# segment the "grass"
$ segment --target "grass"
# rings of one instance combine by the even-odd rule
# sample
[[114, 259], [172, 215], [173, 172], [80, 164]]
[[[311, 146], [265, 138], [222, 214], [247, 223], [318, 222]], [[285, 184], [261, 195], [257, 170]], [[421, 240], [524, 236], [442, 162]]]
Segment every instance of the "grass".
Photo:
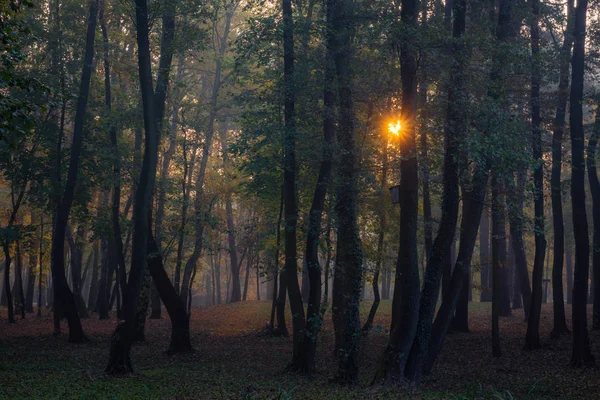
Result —
[[[391, 302], [382, 302], [375, 323], [375, 328], [361, 344], [361, 383], [356, 387], [343, 387], [330, 381], [336, 371], [336, 360], [331, 355], [333, 336], [330, 318], [326, 317], [324, 330], [319, 339], [318, 373], [311, 379], [283, 371], [291, 355], [291, 338], [269, 338], [261, 333], [269, 317], [270, 303], [253, 301], [194, 310], [191, 323], [192, 337], [196, 352], [190, 355], [169, 357], [165, 354], [170, 330], [168, 318], [147, 321], [147, 343], [135, 346], [132, 357], [136, 374], [122, 378], [108, 378], [103, 372], [108, 356], [109, 338], [117, 320], [98, 321], [95, 315], [82, 322], [90, 341], [84, 344], [68, 344], [65, 335], [53, 338], [51, 314], [39, 318], [31, 315], [10, 325], [6, 322], [6, 310], [0, 310], [0, 399], [323, 399], [503, 399], [587, 399], [600, 398], [600, 375], [597, 370], [574, 370], [569, 367], [570, 337], [552, 342], [549, 338], [551, 323], [551, 305], [544, 305], [541, 330], [545, 349], [531, 353], [521, 351], [526, 327], [520, 310], [515, 310], [513, 317], [503, 318], [501, 322], [503, 357], [495, 360], [491, 355], [489, 304], [472, 303], [471, 308], [471, 333], [451, 334], [431, 376], [425, 378], [420, 390], [409, 392], [395, 388], [373, 389], [368, 385], [387, 340], [387, 327], [390, 321]], [[370, 302], [364, 302], [360, 308], [364, 318], [370, 307]], [[598, 337], [592, 333], [592, 345]]]

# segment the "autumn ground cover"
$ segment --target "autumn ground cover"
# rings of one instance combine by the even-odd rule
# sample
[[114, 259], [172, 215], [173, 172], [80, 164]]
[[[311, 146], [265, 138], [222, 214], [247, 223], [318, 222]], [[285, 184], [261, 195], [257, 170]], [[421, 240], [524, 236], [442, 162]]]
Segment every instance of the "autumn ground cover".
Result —
[[[427, 377], [419, 391], [408, 392], [395, 389], [374, 389], [368, 385], [388, 336], [386, 330], [390, 320], [391, 302], [382, 302], [373, 331], [361, 343], [361, 383], [359, 387], [347, 388], [331, 382], [336, 369], [335, 359], [330, 355], [333, 344], [332, 326], [329, 317], [319, 341], [318, 373], [310, 380], [284, 370], [290, 357], [291, 339], [266, 337], [263, 332], [270, 310], [270, 303], [253, 301], [193, 310], [191, 326], [196, 353], [185, 356], [169, 357], [164, 353], [168, 345], [169, 319], [147, 321], [147, 342], [136, 346], [133, 352], [135, 375], [118, 379], [106, 377], [103, 372], [107, 360], [108, 344], [117, 319], [98, 321], [95, 315], [83, 322], [89, 342], [79, 345], [66, 343], [66, 336], [53, 337], [51, 313], [39, 318], [30, 315], [14, 324], [6, 324], [6, 309], [0, 311], [0, 399], [38, 398], [49, 399], [357, 399], [369, 398], [510, 399], [600, 399], [600, 370], [575, 370], [569, 366], [571, 339], [550, 340], [549, 335], [552, 325], [551, 303], [543, 306], [541, 326], [543, 349], [532, 353], [521, 351], [526, 327], [521, 310], [514, 310], [513, 316], [501, 319], [502, 357], [496, 360], [491, 356], [490, 335], [490, 304], [471, 303], [471, 333], [453, 333], [449, 338], [431, 376]], [[592, 333], [592, 349], [597, 354], [600, 335]], [[364, 302], [362, 309], [365, 314], [371, 302]]]

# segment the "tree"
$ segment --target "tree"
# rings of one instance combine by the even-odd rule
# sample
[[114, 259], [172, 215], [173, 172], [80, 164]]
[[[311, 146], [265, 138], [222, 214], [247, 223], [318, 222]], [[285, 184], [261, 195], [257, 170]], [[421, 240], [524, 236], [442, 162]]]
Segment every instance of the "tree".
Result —
[[158, 142], [158, 131], [155, 117], [154, 90], [152, 86], [152, 78], [149, 43], [148, 26], [148, 11], [146, 0], [135, 0], [137, 35], [139, 76], [143, 107], [145, 134], [145, 148], [141, 172], [135, 200], [133, 237], [132, 241], [131, 264], [128, 281], [123, 296], [123, 315], [124, 321], [117, 326], [111, 340], [110, 358], [105, 372], [110, 375], [118, 375], [133, 372], [130, 358], [131, 346], [135, 336], [134, 324], [136, 313], [136, 306], [141, 287], [144, 274], [148, 247], [148, 236], [150, 227], [148, 221], [155, 178], [157, 162]]
[[594, 277], [592, 281], [595, 287], [592, 289], [593, 293], [593, 316], [592, 329], [600, 329], [600, 287], [596, 287], [600, 284], [600, 182], [598, 179], [596, 168], [596, 155], [597, 143], [600, 137], [600, 113], [596, 111], [594, 130], [589, 140], [587, 150], [587, 158], [588, 176], [593, 205], [593, 235], [592, 248], [593, 262], [592, 271]]
[[301, 357], [301, 347], [304, 340], [305, 330], [305, 316], [300, 289], [297, 277], [297, 242], [296, 231], [298, 216], [296, 177], [296, 126], [295, 103], [296, 96], [294, 82], [294, 45], [292, 5], [291, 0], [282, 0], [283, 32], [284, 67], [284, 176], [283, 185], [285, 262], [282, 274], [285, 280], [292, 314], [293, 336], [293, 348], [292, 365]]
[[[415, 29], [417, 14], [417, 2], [413, 0], [402, 0], [401, 21], [408, 31], [402, 33], [400, 48], [400, 63], [402, 91], [402, 118], [404, 129], [401, 146], [401, 156], [400, 167], [401, 171], [400, 190], [400, 225], [399, 252], [396, 267], [396, 277], [392, 307], [392, 322], [388, 344], [382, 356], [381, 363], [374, 379], [374, 383], [400, 383], [404, 379], [406, 363], [417, 329], [419, 310], [420, 291], [417, 248], [418, 181], [418, 170], [414, 127], [416, 100], [416, 48], [410, 41], [410, 29]], [[341, 238], [338, 233], [338, 244]]]
[[591, 353], [587, 329], [587, 301], [589, 266], [589, 248], [588, 227], [585, 203], [585, 188], [584, 184], [585, 174], [583, 117], [582, 101], [583, 97], [586, 18], [588, 0], [578, 0], [575, 15], [574, 32], [574, 45], [572, 61], [572, 71], [570, 99], [570, 118], [572, 153], [571, 190], [571, 196], [575, 245], [575, 266], [573, 286], [572, 324], [573, 336], [573, 349], [571, 363], [574, 367], [591, 366], [595, 364], [595, 359]]
[[69, 342], [83, 342], [85, 338], [79, 317], [74, 297], [68, 286], [65, 274], [64, 245], [69, 214], [73, 201], [77, 180], [79, 162], [83, 141], [87, 102], [88, 100], [94, 53], [94, 45], [98, 11], [98, 0], [90, 0], [89, 5], [89, 14], [87, 22], [86, 44], [83, 62], [79, 96], [73, 131], [73, 141], [71, 149], [71, 155], [67, 179], [64, 190], [57, 208], [52, 238], [51, 265], [54, 286], [55, 300], [55, 321], [57, 317], [56, 311], [57, 307], [64, 312], [69, 324]]
[[454, 239], [457, 224], [459, 208], [459, 162], [458, 157], [460, 140], [467, 133], [467, 121], [463, 113], [466, 97], [464, 92], [465, 78], [464, 72], [467, 60], [462, 41], [462, 37], [465, 33], [467, 0], [454, 0], [453, 43], [452, 52], [453, 56], [450, 79], [452, 83], [448, 89], [448, 106], [444, 131], [444, 152], [442, 210], [442, 218], [427, 263], [420, 303], [417, 331], [409, 356], [406, 377], [417, 385], [420, 381], [424, 363], [428, 353], [431, 336], [431, 329], [440, 288], [443, 266], [449, 255]]
[[[562, 167], [562, 146], [566, 117], [567, 104], [569, 97], [569, 76], [571, 52], [573, 41], [572, 31], [574, 18], [573, 19], [574, 0], [567, 0], [567, 25], [560, 54], [560, 67], [559, 88], [553, 129], [552, 148], [551, 192], [554, 239], [554, 252], [552, 274], [552, 282], [554, 325], [551, 336], [556, 337], [569, 332], [566, 321], [565, 313], [562, 277], [563, 273], [565, 239], [562, 203], [561, 173]], [[572, 274], [567, 267], [567, 281], [571, 280]], [[571, 297], [570, 285], [567, 284], [567, 298]]]
[[546, 241], [544, 233], [544, 212], [543, 161], [542, 157], [540, 96], [541, 74], [539, 63], [540, 52], [539, 5], [539, 0], [530, 0], [531, 12], [532, 12], [530, 25], [532, 57], [531, 90], [531, 109], [532, 143], [534, 167], [533, 171], [534, 183], [535, 221], [534, 225], [535, 243], [535, 251], [532, 281], [532, 292], [525, 345], [526, 350], [540, 349], [539, 332], [539, 327], [541, 315], [543, 270], [546, 247]]

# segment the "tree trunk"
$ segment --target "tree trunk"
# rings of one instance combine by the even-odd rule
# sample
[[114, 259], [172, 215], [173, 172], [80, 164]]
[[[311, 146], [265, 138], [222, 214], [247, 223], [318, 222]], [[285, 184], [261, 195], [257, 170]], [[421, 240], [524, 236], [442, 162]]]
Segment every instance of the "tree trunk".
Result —
[[[38, 292], [38, 307], [37, 316], [41, 318], [41, 309], [43, 301], [43, 293], [42, 289], [43, 277], [43, 258], [44, 254], [43, 252], [44, 230], [44, 218], [42, 213], [40, 219], [40, 235], [38, 245], [39, 243], [39, 253], [38, 251], [39, 259], [39, 269]], [[48, 282], [45, 283], [48, 284]]]
[[[120, 223], [120, 207], [121, 195], [120, 172], [120, 164], [121, 164], [117, 138], [117, 130], [113, 121], [109, 125], [109, 137], [114, 157], [112, 174], [113, 184], [112, 204], [111, 211], [112, 235], [109, 246], [113, 249], [112, 251], [116, 265], [116, 272], [122, 294], [125, 290], [126, 276], [124, 254]], [[104, 4], [103, 2], [99, 16], [103, 40], [103, 53], [104, 73], [105, 95], [105, 104], [107, 117], [111, 122], [112, 104], [111, 79], [110, 72], [108, 32], [104, 15]], [[117, 307], [119, 312], [121, 308]]]
[[193, 348], [191, 344], [189, 326], [189, 317], [184, 303], [177, 293], [164, 268], [162, 258], [156, 243], [150, 231], [148, 238], [148, 253], [153, 256], [148, 256], [148, 267], [157, 291], [163, 303], [164, 303], [171, 322], [171, 341], [167, 353], [171, 355], [178, 353], [194, 352]]
[[587, 151], [587, 156], [588, 176], [593, 205], [593, 239], [592, 246], [593, 264], [592, 269], [594, 278], [592, 282], [594, 286], [593, 291], [593, 317], [592, 328], [595, 330], [600, 329], [600, 288], [597, 286], [600, 285], [600, 183], [597, 176], [596, 161], [597, 143], [600, 137], [600, 112], [596, 112], [594, 131], [589, 140]]
[[[274, 282], [273, 291], [273, 299], [270, 322], [270, 330], [272, 335], [282, 335], [287, 336], [288, 334], [285, 322], [285, 289], [281, 295], [281, 287], [278, 283], [278, 279], [283, 280], [279, 272], [280, 247], [281, 231], [281, 226], [283, 215], [283, 206], [284, 202], [283, 185], [282, 187], [280, 201], [279, 214], [276, 227], [276, 246], [274, 259], [273, 278]], [[275, 315], [277, 314], [278, 327], [275, 329]], [[282, 284], [284, 288], [286, 287], [282, 280]], [[280, 305], [282, 301], [284, 305]]]
[[573, 257], [570, 245], [566, 251], [566, 263], [567, 285], [567, 304], [572, 304], [573, 284]]
[[189, 290], [189, 284], [192, 273], [197, 264], [203, 250], [204, 211], [202, 206], [204, 191], [204, 186], [203, 186], [207, 163], [214, 132], [214, 123], [216, 118], [217, 112], [218, 99], [222, 82], [221, 76], [222, 70], [222, 60], [228, 45], [228, 39], [231, 27], [231, 20], [237, 3], [232, 2], [226, 12], [225, 17], [225, 25], [223, 33], [220, 38], [217, 57], [215, 57], [215, 73], [213, 83], [208, 120], [202, 154], [202, 158], [196, 180], [195, 187], [194, 216], [195, 238], [193, 250], [192, 254], [186, 263], [183, 274], [180, 295], [186, 304]]
[[[112, 266], [112, 258], [108, 250], [108, 241], [105, 237], [100, 240], [101, 266], [100, 279], [98, 287], [98, 294], [96, 304], [96, 308], [98, 312], [100, 320], [107, 319], [109, 318], [109, 305], [111, 284]], [[102, 196], [102, 208], [108, 205], [109, 192], [105, 191]]]
[[245, 274], [244, 285], [242, 300], [245, 301], [247, 300], [249, 281], [250, 271], [250, 267], [252, 263], [252, 258], [250, 254], [249, 254], [246, 260], [247, 262]]
[[363, 326], [362, 330], [365, 337], [370, 330], [380, 302], [379, 282], [379, 278], [383, 261], [385, 232], [387, 224], [385, 207], [387, 198], [387, 182], [388, 158], [387, 145], [388, 141], [385, 132], [382, 136], [383, 153], [382, 154], [382, 167], [380, 188], [378, 209], [379, 217], [379, 228], [375, 266], [372, 285], [374, 298], [367, 320]]
[[428, 375], [442, 347], [459, 301], [468, 273], [474, 249], [484, 204], [485, 194], [487, 189], [489, 173], [487, 164], [484, 159], [484, 162], [475, 166], [471, 185], [472, 189], [464, 192], [458, 256], [453, 273], [450, 289], [444, 297], [433, 324], [429, 354], [424, 367], [424, 373]]
[[571, 364], [576, 367], [591, 366], [596, 364], [590, 349], [587, 327], [587, 300], [589, 265], [589, 243], [585, 196], [585, 169], [584, 146], [583, 111], [582, 103], [583, 99], [585, 44], [586, 18], [588, 0], [578, 0], [575, 16], [574, 33], [574, 47], [572, 61], [572, 81], [570, 97], [570, 118], [572, 153], [571, 193], [573, 224], [575, 243], [575, 266], [573, 288], [573, 348]]
[[518, 171], [517, 176], [517, 186], [514, 185], [514, 179], [510, 178], [506, 180], [507, 188], [510, 194], [507, 198], [509, 212], [508, 214], [510, 226], [510, 234], [514, 252], [515, 252], [515, 270], [519, 277], [519, 289], [522, 299], [525, 318], [527, 320], [529, 313], [531, 298], [531, 291], [525, 247], [523, 236], [524, 216], [523, 210], [525, 183], [525, 172]]
[[[231, 302], [237, 302], [242, 300], [242, 296], [240, 280], [240, 268], [241, 260], [238, 260], [238, 256], [236, 242], [232, 202], [232, 195], [230, 189], [225, 194], [226, 218], [230, 260], [232, 276], [232, 285]], [[228, 144], [228, 127], [226, 119], [224, 120], [220, 134], [220, 139], [222, 147], [223, 159], [223, 167], [226, 172], [230, 169], [229, 163]]]
[[506, 256], [505, 227], [504, 229], [505, 219], [502, 195], [502, 188], [496, 172], [492, 172], [492, 254], [493, 274], [492, 307], [492, 352], [494, 357], [501, 357], [501, 350], [499, 330], [499, 317], [501, 313], [501, 304], [502, 300], [501, 287], [501, 270], [506, 268], [505, 262]]
[[85, 234], [82, 226], [79, 226], [76, 237], [74, 239], [69, 227], [67, 227], [66, 235], [71, 254], [70, 259], [71, 272], [73, 295], [80, 318], [88, 318], [87, 309], [82, 294], [82, 284], [81, 273], [83, 261], [84, 241]]
[[[85, 117], [90, 85], [94, 52], [94, 44], [98, 10], [98, 0], [90, 0], [89, 5], [89, 16], [87, 21], [86, 44], [84, 56], [78, 101], [73, 130], [73, 137], [71, 149], [71, 157], [69, 165], [67, 180], [64, 191], [57, 208], [54, 231], [52, 237], [51, 261], [55, 295], [60, 302], [60, 308], [67, 318], [69, 326], [69, 342], [82, 342], [86, 339], [80, 321], [74, 296], [68, 286], [65, 274], [64, 245], [68, 219], [76, 187], [78, 168], [83, 142]], [[57, 307], [55, 303], [55, 312]]]
[[530, 350], [539, 349], [541, 346], [539, 336], [539, 328], [541, 315], [543, 270], [546, 247], [546, 241], [544, 233], [544, 200], [542, 146], [541, 141], [540, 83], [541, 79], [541, 72], [539, 63], [540, 43], [539, 18], [539, 0], [529, 0], [532, 12], [530, 28], [531, 34], [532, 63], [531, 82], [531, 119], [533, 143], [532, 143], [534, 167], [533, 171], [535, 220], [534, 224], [535, 246], [535, 251], [532, 281], [532, 295], [524, 350]]
[[491, 276], [490, 259], [491, 261], [490, 252], [490, 214], [487, 206], [484, 206], [480, 224], [480, 233], [479, 237], [480, 249], [479, 257], [480, 255], [481, 281], [481, 293], [480, 302], [491, 302]]
[[282, 273], [286, 283], [292, 316], [293, 334], [293, 347], [292, 366], [301, 357], [302, 347], [305, 334], [305, 316], [300, 289], [297, 276], [297, 240], [296, 235], [298, 214], [296, 178], [296, 125], [295, 104], [296, 90], [294, 82], [294, 44], [292, 6], [291, 0], [282, 0], [283, 32], [284, 67], [284, 136], [283, 140], [284, 146], [284, 181], [283, 185], [284, 207], [284, 222], [285, 264]]
[[139, 73], [143, 107], [145, 134], [145, 148], [139, 182], [137, 186], [133, 223], [133, 233], [131, 257], [131, 265], [129, 277], [123, 297], [123, 315], [124, 321], [118, 325], [111, 339], [110, 357], [105, 372], [110, 375], [124, 374], [133, 372], [130, 357], [130, 352], [135, 332], [134, 325], [136, 314], [136, 306], [145, 271], [146, 261], [148, 253], [148, 235], [151, 228], [148, 224], [148, 217], [151, 207], [152, 191], [154, 187], [157, 163], [158, 141], [158, 129], [155, 118], [156, 114], [154, 99], [154, 90], [152, 86], [152, 79], [148, 25], [148, 12], [146, 0], [136, 0], [136, 17]]
[[[552, 157], [551, 192], [554, 236], [554, 252], [552, 274], [553, 307], [554, 325], [551, 333], [551, 337], [558, 337], [569, 332], [566, 321], [564, 304], [563, 283], [562, 279], [563, 271], [565, 239], [562, 204], [561, 172], [562, 166], [562, 146], [566, 117], [566, 110], [569, 97], [569, 80], [570, 62], [573, 39], [572, 33], [574, 18], [574, 0], [567, 0], [567, 26], [560, 56], [560, 71], [558, 97], [556, 107], [556, 113], [554, 121], [554, 129], [552, 141]], [[567, 303], [571, 304], [572, 271], [567, 266]], [[568, 265], [570, 261], [570, 252], [567, 250]]]
[[3, 244], [3, 248], [5, 257], [4, 274], [4, 289], [3, 293], [7, 296], [7, 305], [8, 319], [9, 323], [15, 323], [14, 314], [14, 309], [12, 295], [10, 285], [10, 267], [12, 260], [10, 253], [10, 248], [6, 240]]
[[[374, 379], [374, 383], [400, 383], [404, 380], [406, 362], [416, 334], [419, 311], [420, 290], [417, 245], [418, 181], [418, 170], [414, 127], [416, 100], [416, 50], [413, 44], [409, 43], [409, 37], [405, 34], [400, 45], [400, 72], [402, 88], [402, 110], [403, 132], [401, 146], [400, 177], [400, 224], [399, 251], [396, 269], [396, 277], [392, 309], [392, 320], [390, 337]], [[409, 29], [416, 29], [418, 6], [417, 0], [402, 0], [401, 23]]]
[[[176, 262], [174, 282], [174, 286], [177, 293], [181, 294], [180, 283], [180, 274], [184, 251], [185, 235], [185, 229], [188, 219], [188, 213], [191, 182], [195, 165], [197, 149], [199, 140], [198, 139], [198, 133], [192, 145], [190, 160], [188, 166], [187, 139], [187, 135], [184, 130], [183, 153], [183, 177], [181, 182], [182, 186], [182, 193], [183, 197], [182, 202], [182, 206], [180, 218], [180, 226], [178, 234], [178, 240]], [[220, 305], [220, 274], [219, 265], [217, 265], [217, 278], [216, 282], [217, 286], [217, 296], [218, 302]]]
[[459, 43], [465, 31], [466, 17], [466, 0], [454, 0], [453, 38], [455, 39], [452, 51], [453, 57], [450, 78], [453, 84], [449, 86], [446, 119], [444, 130], [444, 153], [443, 176], [442, 215], [439, 228], [427, 263], [420, 303], [417, 330], [407, 363], [405, 376], [417, 386], [421, 379], [424, 364], [430, 345], [432, 324], [439, 295], [440, 287], [444, 264], [448, 263], [452, 265], [453, 259], [452, 248], [457, 224], [459, 209], [459, 166], [457, 154], [459, 154], [459, 141], [466, 135], [468, 128], [463, 111], [465, 109], [463, 92], [465, 83], [465, 77], [464, 72], [467, 61], [463, 46]]
[[[26, 289], [25, 302], [25, 311], [28, 313], [33, 313], [34, 311], [33, 303], [35, 286], [36, 277], [35, 270], [37, 266], [38, 259], [37, 258], [37, 243], [36, 232], [34, 232], [32, 236], [32, 240], [31, 247], [28, 253], [28, 269], [27, 276], [28, 276]], [[33, 212], [31, 215], [31, 222], [32, 224], [36, 222], [37, 217]]]

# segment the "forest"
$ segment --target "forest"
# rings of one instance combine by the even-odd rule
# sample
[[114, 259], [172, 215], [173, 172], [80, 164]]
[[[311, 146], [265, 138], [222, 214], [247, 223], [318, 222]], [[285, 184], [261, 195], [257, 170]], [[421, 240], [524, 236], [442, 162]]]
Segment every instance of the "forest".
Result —
[[600, 179], [596, 170], [600, 137], [600, 0], [0, 0], [0, 399], [600, 399], [600, 265]]

